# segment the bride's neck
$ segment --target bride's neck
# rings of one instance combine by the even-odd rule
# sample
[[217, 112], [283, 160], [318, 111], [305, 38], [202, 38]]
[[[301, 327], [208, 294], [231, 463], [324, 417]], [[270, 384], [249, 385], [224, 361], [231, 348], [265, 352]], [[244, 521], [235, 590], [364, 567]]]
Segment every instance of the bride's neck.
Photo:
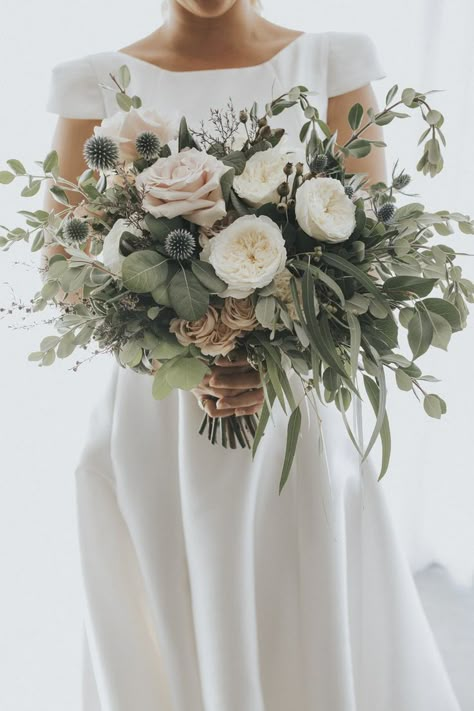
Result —
[[248, 2], [236, 2], [227, 12], [220, 16], [209, 18], [198, 16], [188, 11], [177, 2], [171, 2], [166, 21], [163, 27], [171, 44], [185, 49], [186, 54], [199, 54], [203, 49], [207, 56], [214, 53], [220, 56], [227, 51], [242, 46], [242, 38], [250, 39], [255, 33], [255, 20], [260, 18]]

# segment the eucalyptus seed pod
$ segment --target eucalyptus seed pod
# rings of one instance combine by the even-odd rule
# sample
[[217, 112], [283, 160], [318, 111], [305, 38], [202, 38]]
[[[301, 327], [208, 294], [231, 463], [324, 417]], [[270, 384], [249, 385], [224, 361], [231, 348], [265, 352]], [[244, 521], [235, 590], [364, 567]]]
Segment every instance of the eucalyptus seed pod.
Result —
[[272, 131], [270, 127], [271, 126], [265, 125], [259, 130], [259, 136], [262, 138], [267, 138], [271, 136], [272, 135]]
[[296, 202], [295, 198], [289, 198], [287, 201], [287, 205], [289, 209], [295, 209], [296, 203]]
[[286, 203], [282, 202], [281, 202], [277, 204], [277, 210], [278, 212], [283, 214], [287, 212], [287, 207]]
[[295, 166], [295, 169], [296, 175], [300, 176], [303, 174], [304, 168], [304, 164], [301, 162], [297, 162]]
[[258, 120], [258, 127], [261, 128], [262, 128], [268, 125], [268, 122], [266, 117], [263, 117]]
[[241, 110], [239, 114], [239, 120], [240, 122], [245, 124], [248, 120], [249, 116], [247, 111], [245, 110]]
[[284, 167], [284, 171], [285, 175], [290, 176], [293, 172], [293, 164], [290, 162], [288, 162]]
[[288, 195], [290, 191], [290, 187], [286, 181], [283, 181], [277, 188], [278, 196], [279, 194], [282, 198]]

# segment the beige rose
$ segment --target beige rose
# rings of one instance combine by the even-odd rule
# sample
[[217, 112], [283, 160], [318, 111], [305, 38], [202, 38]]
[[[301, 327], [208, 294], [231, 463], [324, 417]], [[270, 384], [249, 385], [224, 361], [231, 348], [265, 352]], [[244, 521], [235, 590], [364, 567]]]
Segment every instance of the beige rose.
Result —
[[221, 318], [223, 322], [233, 330], [248, 331], [254, 330], [257, 326], [258, 322], [255, 316], [255, 310], [251, 298], [238, 299], [231, 297], [225, 299], [223, 308], [221, 312]]
[[136, 183], [138, 190], [144, 189], [143, 208], [154, 216], [171, 218], [181, 216], [196, 224], [209, 227], [227, 213], [220, 184], [221, 176], [229, 170], [228, 166], [206, 152], [191, 148], [165, 158], [160, 158], [151, 166], [143, 171], [138, 177]]
[[139, 157], [135, 145], [136, 139], [141, 132], [148, 131], [154, 133], [159, 139], [162, 145], [166, 144], [177, 136], [178, 130], [178, 121], [176, 116], [166, 116], [159, 113], [153, 108], [146, 108], [142, 107], [137, 109], [132, 107], [128, 112], [120, 111], [102, 120], [101, 124], [94, 128], [94, 135], [107, 136], [115, 140], [119, 144], [120, 160], [133, 162]]
[[177, 339], [180, 344], [186, 346], [193, 343], [199, 348], [204, 355], [216, 356], [217, 355], [227, 355], [235, 346], [235, 340], [240, 335], [240, 331], [233, 330], [221, 319], [218, 311], [214, 306], [209, 306], [207, 312], [199, 319], [195, 321], [188, 321], [176, 318], [171, 320], [169, 329], [171, 333], [175, 334]]

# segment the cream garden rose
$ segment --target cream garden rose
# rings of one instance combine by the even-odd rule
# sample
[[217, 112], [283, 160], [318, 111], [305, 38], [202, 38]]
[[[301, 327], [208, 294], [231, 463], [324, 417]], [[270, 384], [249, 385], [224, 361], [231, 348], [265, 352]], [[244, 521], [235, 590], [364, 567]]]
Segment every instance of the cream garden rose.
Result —
[[355, 227], [355, 205], [347, 195], [341, 182], [333, 178], [318, 177], [305, 180], [298, 189], [296, 195], [296, 205], [295, 210], [296, 218], [301, 228], [309, 235], [319, 240], [334, 243], [340, 242], [349, 238]]
[[250, 206], [257, 207], [267, 203], [278, 203], [280, 199], [277, 192], [277, 187], [287, 178], [283, 172], [284, 166], [292, 159], [290, 154], [282, 152], [281, 147], [277, 145], [264, 151], [260, 151], [251, 156], [246, 163], [244, 171], [239, 175], [235, 176], [233, 186], [237, 194]]
[[278, 226], [270, 218], [263, 216], [246, 215], [237, 219], [209, 240], [209, 260], [218, 275], [229, 287], [220, 295], [226, 297], [244, 298], [252, 293], [256, 289], [268, 285], [278, 273], [284, 269], [287, 256], [284, 239]]
[[135, 145], [137, 136], [144, 131], [150, 131], [158, 137], [162, 145], [168, 143], [178, 135], [178, 118], [174, 115], [165, 115], [158, 112], [153, 108], [141, 107], [137, 109], [131, 107], [130, 111], [119, 111], [103, 120], [100, 125], [94, 128], [95, 135], [110, 137], [118, 143], [121, 160], [131, 162], [135, 161], [139, 157]]
[[143, 171], [137, 178], [137, 188], [144, 191], [143, 208], [156, 217], [172, 218], [180, 215], [196, 224], [209, 227], [227, 213], [219, 179], [230, 169], [225, 164], [203, 151], [191, 148], [165, 158], [160, 158], [151, 166]]
[[229, 327], [221, 318], [218, 310], [214, 306], [209, 306], [205, 314], [199, 319], [195, 321], [188, 321], [176, 318], [171, 320], [169, 329], [171, 333], [174, 333], [178, 341], [182, 345], [187, 346], [194, 343], [201, 351], [205, 355], [215, 356], [220, 355], [227, 355], [235, 346], [236, 340], [241, 333], [240, 330], [236, 330]]

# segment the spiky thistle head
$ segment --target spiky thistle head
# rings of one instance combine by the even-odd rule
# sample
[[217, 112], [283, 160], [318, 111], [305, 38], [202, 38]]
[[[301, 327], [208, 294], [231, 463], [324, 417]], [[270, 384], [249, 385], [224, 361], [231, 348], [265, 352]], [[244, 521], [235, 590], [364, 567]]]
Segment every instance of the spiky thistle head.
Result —
[[393, 217], [395, 213], [395, 206], [392, 202], [388, 202], [381, 205], [377, 211], [377, 217], [380, 222], [386, 223], [390, 222]]
[[136, 140], [136, 148], [139, 155], [146, 160], [149, 161], [153, 160], [159, 157], [161, 145], [160, 141], [157, 135], [150, 131], [144, 131], [139, 134]]
[[397, 190], [401, 190], [408, 186], [408, 185], [411, 181], [411, 176], [403, 172], [396, 176], [393, 180], [393, 187]]
[[168, 233], [164, 245], [166, 253], [173, 259], [180, 260], [192, 258], [196, 246], [196, 242], [195, 238], [190, 231], [182, 228], [178, 228]]
[[327, 166], [328, 160], [327, 156], [323, 154], [319, 154], [314, 156], [310, 164], [310, 168], [311, 172], [318, 173], [324, 171]]
[[87, 240], [89, 236], [89, 227], [88, 223], [81, 219], [72, 217], [74, 218], [69, 218], [64, 221], [61, 227], [60, 236], [61, 241], [67, 246], [75, 247], [84, 244]]
[[344, 189], [346, 194], [351, 200], [354, 194], [354, 188], [351, 186], [345, 186], [346, 187]]
[[117, 144], [114, 140], [107, 136], [93, 135], [84, 144], [83, 152], [84, 158], [89, 168], [101, 171], [114, 169], [119, 159], [119, 149]]

